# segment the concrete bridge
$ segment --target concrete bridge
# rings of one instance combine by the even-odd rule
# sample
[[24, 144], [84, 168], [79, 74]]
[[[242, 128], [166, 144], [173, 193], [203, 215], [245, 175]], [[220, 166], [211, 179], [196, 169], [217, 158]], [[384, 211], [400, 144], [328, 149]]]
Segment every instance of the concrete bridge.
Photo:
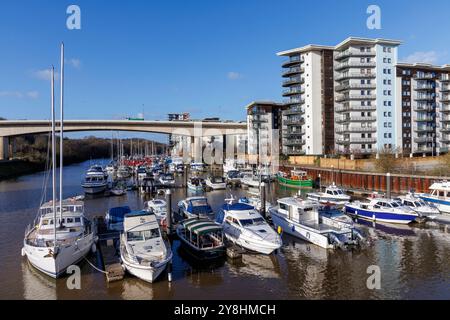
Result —
[[[177, 135], [190, 137], [193, 144], [198, 144], [202, 137], [247, 134], [247, 124], [243, 122], [184, 121], [143, 121], [121, 120], [64, 120], [64, 131], [69, 132], [92, 131], [126, 131], [156, 133]], [[10, 137], [32, 134], [44, 134], [51, 131], [51, 123], [47, 120], [13, 120], [9, 121], [0, 121], [0, 160], [8, 159], [11, 150]], [[57, 129], [59, 126], [59, 121], [57, 121]]]

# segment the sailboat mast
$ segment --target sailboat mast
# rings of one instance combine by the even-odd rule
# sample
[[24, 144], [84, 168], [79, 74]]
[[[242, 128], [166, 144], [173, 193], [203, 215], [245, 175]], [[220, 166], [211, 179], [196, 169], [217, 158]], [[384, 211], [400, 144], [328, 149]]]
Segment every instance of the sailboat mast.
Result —
[[60, 192], [59, 196], [60, 204], [60, 225], [62, 225], [63, 213], [63, 163], [64, 129], [64, 42], [61, 45], [61, 64], [60, 87], [60, 179], [59, 184], [60, 182], [60, 189], [59, 187]]
[[54, 232], [54, 247], [56, 247], [56, 220], [57, 216], [56, 207], [56, 152], [55, 129], [55, 121], [54, 86], [54, 68], [52, 65], [51, 74], [51, 125], [52, 147], [52, 200], [53, 218], [54, 224], [53, 222]]

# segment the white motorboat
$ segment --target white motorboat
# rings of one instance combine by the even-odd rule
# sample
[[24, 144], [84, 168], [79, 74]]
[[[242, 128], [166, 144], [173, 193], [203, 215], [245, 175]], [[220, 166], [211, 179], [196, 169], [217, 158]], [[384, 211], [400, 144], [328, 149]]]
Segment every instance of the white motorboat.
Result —
[[334, 183], [324, 189], [326, 190], [323, 192], [308, 193], [307, 198], [314, 201], [317, 201], [323, 204], [329, 204], [342, 206], [351, 201], [351, 197], [345, 193], [342, 189], [338, 187]]
[[108, 184], [108, 180], [107, 179], [103, 173], [94, 173], [90, 172], [92, 173], [86, 175], [81, 185], [84, 190], [85, 194], [97, 194], [103, 192], [107, 189]]
[[120, 238], [120, 251], [122, 263], [126, 270], [131, 274], [145, 281], [152, 283], [157, 279], [166, 268], [172, 257], [172, 252], [169, 243], [163, 239], [157, 220], [156, 216], [148, 212], [142, 211], [126, 214], [124, 221], [124, 231]]
[[123, 186], [116, 186], [114, 187], [110, 190], [110, 193], [115, 196], [122, 196], [126, 194], [126, 188]]
[[129, 167], [127, 166], [122, 165], [118, 167], [117, 172], [117, 177], [121, 179], [125, 179], [131, 177], [131, 171]]
[[442, 214], [435, 217], [435, 220], [441, 222], [446, 223], [450, 223], [450, 182], [446, 181], [442, 181], [434, 183], [429, 187], [430, 193], [417, 194], [419, 197], [428, 203], [432, 204], [437, 207], [437, 208]]
[[200, 192], [204, 190], [206, 185], [204, 180], [202, 178], [196, 177], [192, 177], [188, 179], [187, 183], [187, 187], [188, 189], [196, 192]]
[[364, 239], [360, 232], [344, 220], [329, 216], [320, 213], [320, 206], [318, 202], [309, 200], [304, 200], [297, 197], [286, 197], [288, 198], [279, 199], [277, 207], [272, 207], [269, 211], [274, 225], [280, 233], [283, 232], [312, 243], [326, 249], [345, 248], [349, 246], [359, 245], [360, 241]]
[[175, 183], [175, 179], [173, 175], [174, 174], [168, 173], [166, 174], [164, 174], [160, 175], [159, 180], [159, 181], [162, 185], [173, 186]]
[[[248, 197], [243, 197], [239, 198], [238, 202], [248, 204], [252, 206], [260, 212], [261, 212], [262, 207], [262, 203], [260, 198], [259, 195], [255, 194], [250, 194], [250, 196]], [[269, 212], [269, 208], [272, 207], [272, 204], [266, 200], [265, 207], [266, 212]]]
[[116, 172], [117, 168], [114, 162], [111, 162], [111, 163], [107, 165], [105, 169], [108, 174], [114, 174]]
[[100, 165], [93, 165], [87, 170], [86, 175], [87, 176], [93, 175], [96, 176], [102, 174], [106, 179], [108, 175], [108, 174], [106, 169], [102, 169], [104, 168]]
[[255, 188], [259, 188], [260, 184], [260, 178], [256, 175], [245, 174], [241, 179], [241, 184], [244, 185]]
[[142, 166], [137, 169], [137, 177], [139, 181], [141, 181], [148, 177], [148, 173], [146, 168]]
[[214, 190], [226, 189], [227, 185], [225, 180], [223, 177], [217, 176], [213, 176], [215, 177], [209, 177], [205, 180], [206, 186]]
[[226, 238], [230, 241], [248, 250], [264, 254], [270, 254], [282, 246], [282, 242], [281, 238], [269, 225], [255, 208], [250, 205], [242, 203], [232, 203], [234, 199], [230, 199], [221, 209], [218, 214], [216, 220], [218, 223], [222, 224]]
[[165, 200], [163, 199], [155, 198], [145, 203], [144, 208], [146, 211], [154, 213], [156, 216], [162, 226], [165, 222], [167, 215], [167, 204]]
[[415, 221], [420, 218], [420, 214], [403, 205], [397, 200], [382, 198], [375, 198], [367, 202], [362, 202], [358, 201], [351, 203], [345, 205], [345, 212], [348, 214], [359, 218], [376, 222], [380, 222], [400, 224], [408, 224]]
[[412, 192], [405, 195], [397, 197], [396, 200], [400, 201], [403, 205], [408, 207], [419, 214], [421, 216], [429, 220], [435, 220], [442, 215], [436, 206], [432, 203], [428, 203], [418, 196]]
[[185, 199], [178, 202], [179, 212], [180, 216], [184, 216], [187, 218], [208, 218], [214, 212], [210, 206], [206, 197], [190, 197]]
[[51, 109], [52, 119], [51, 123], [52, 177], [52, 200], [41, 205], [37, 217], [32, 226], [28, 226], [23, 242], [22, 256], [26, 256], [32, 266], [51, 277], [56, 278], [64, 273], [68, 267], [75, 264], [84, 258], [90, 250], [95, 250], [95, 236], [94, 229], [91, 223], [84, 215], [84, 204], [81, 200], [71, 199], [63, 200], [63, 173], [64, 121], [63, 117], [64, 59], [64, 45], [61, 45], [61, 110], [60, 147], [59, 202], [56, 197], [57, 186], [56, 181], [56, 128], [54, 98], [54, 68], [51, 69]]
[[198, 163], [193, 162], [190, 166], [192, 171], [202, 172], [205, 171], [205, 167], [206, 168], [204, 163]]

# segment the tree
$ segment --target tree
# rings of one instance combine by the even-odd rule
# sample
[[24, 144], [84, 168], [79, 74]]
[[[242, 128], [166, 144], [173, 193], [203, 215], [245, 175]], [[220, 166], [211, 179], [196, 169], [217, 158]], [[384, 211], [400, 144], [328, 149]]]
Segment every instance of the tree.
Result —
[[395, 149], [389, 148], [384, 148], [379, 150], [378, 151], [378, 159], [375, 160], [375, 166], [376, 170], [382, 173], [392, 173], [396, 168], [396, 155], [397, 153]]

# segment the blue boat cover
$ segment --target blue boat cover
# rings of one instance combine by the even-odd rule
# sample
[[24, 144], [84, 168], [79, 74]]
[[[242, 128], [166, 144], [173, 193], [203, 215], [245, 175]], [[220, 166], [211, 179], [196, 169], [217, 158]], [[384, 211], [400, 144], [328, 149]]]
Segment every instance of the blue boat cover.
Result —
[[231, 204], [224, 204], [222, 208], [224, 209], [222, 210], [235, 211], [243, 211], [250, 210], [254, 209], [254, 207], [248, 204], [244, 203], [235, 203]]
[[128, 206], [112, 208], [110, 208], [109, 213], [110, 221], [113, 223], [123, 222], [124, 220], [124, 216], [132, 211], [130, 209]]

